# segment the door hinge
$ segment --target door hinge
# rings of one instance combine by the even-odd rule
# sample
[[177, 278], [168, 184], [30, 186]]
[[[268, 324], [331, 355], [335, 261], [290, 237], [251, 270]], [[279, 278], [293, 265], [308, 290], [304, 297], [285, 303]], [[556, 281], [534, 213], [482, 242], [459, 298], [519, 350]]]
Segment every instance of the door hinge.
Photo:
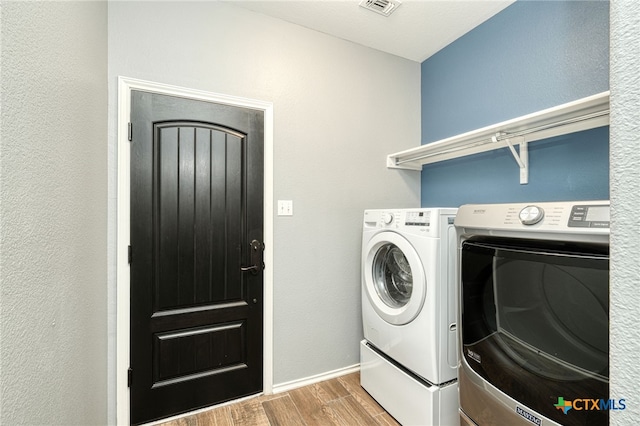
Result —
[[128, 141], [132, 142], [132, 124], [130, 121], [128, 124]]
[[131, 387], [132, 381], [132, 369], [130, 368], [128, 368], [127, 375], [127, 387]]
[[132, 262], [132, 248], [130, 244], [128, 247], [128, 264], [131, 264]]

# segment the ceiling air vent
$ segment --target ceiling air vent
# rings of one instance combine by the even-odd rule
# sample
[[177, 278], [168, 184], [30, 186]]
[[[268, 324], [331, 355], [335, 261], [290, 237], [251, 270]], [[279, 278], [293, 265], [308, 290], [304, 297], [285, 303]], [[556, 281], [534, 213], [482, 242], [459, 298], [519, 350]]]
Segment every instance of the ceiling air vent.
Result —
[[401, 2], [397, 0], [362, 0], [359, 4], [360, 6], [372, 11], [383, 15], [388, 16], [400, 6]]

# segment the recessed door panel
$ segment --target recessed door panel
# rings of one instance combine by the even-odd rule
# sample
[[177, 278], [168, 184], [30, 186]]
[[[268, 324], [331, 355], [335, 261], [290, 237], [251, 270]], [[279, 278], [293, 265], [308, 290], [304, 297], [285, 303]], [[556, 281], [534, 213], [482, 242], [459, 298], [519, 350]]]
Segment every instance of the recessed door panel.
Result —
[[153, 387], [169, 385], [179, 381], [183, 381], [214, 374], [222, 373], [232, 368], [247, 368], [246, 349], [244, 342], [246, 338], [246, 323], [241, 321], [232, 323], [163, 332], [154, 334], [154, 376]]

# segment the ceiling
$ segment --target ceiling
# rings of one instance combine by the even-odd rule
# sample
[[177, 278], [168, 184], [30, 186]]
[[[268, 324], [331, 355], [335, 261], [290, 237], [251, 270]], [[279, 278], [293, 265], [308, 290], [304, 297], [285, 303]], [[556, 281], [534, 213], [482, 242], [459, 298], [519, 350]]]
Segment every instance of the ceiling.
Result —
[[283, 0], [279, 1], [263, 0], [246, 1], [242, 0], [227, 0], [234, 5], [280, 19], [417, 62], [421, 62], [514, 2], [516, 0], [401, 0], [402, 4], [388, 17], [376, 13], [359, 6], [360, 0]]

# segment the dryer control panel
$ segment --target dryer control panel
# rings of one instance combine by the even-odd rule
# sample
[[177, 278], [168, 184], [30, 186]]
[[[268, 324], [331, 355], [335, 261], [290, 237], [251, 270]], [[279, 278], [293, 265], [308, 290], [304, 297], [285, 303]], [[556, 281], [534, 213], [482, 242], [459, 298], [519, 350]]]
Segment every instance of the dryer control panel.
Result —
[[609, 228], [610, 224], [610, 207], [607, 205], [574, 205], [572, 207], [570, 217], [568, 223], [568, 227], [606, 228]]
[[496, 235], [503, 232], [513, 233], [518, 232], [534, 233], [583, 234], [608, 235], [610, 224], [610, 208], [608, 200], [593, 200], [595, 201], [567, 202], [543, 202], [532, 204], [524, 203], [502, 204], [467, 205], [460, 207], [454, 223], [460, 231], [466, 233], [478, 233], [472, 229], [490, 230]]

